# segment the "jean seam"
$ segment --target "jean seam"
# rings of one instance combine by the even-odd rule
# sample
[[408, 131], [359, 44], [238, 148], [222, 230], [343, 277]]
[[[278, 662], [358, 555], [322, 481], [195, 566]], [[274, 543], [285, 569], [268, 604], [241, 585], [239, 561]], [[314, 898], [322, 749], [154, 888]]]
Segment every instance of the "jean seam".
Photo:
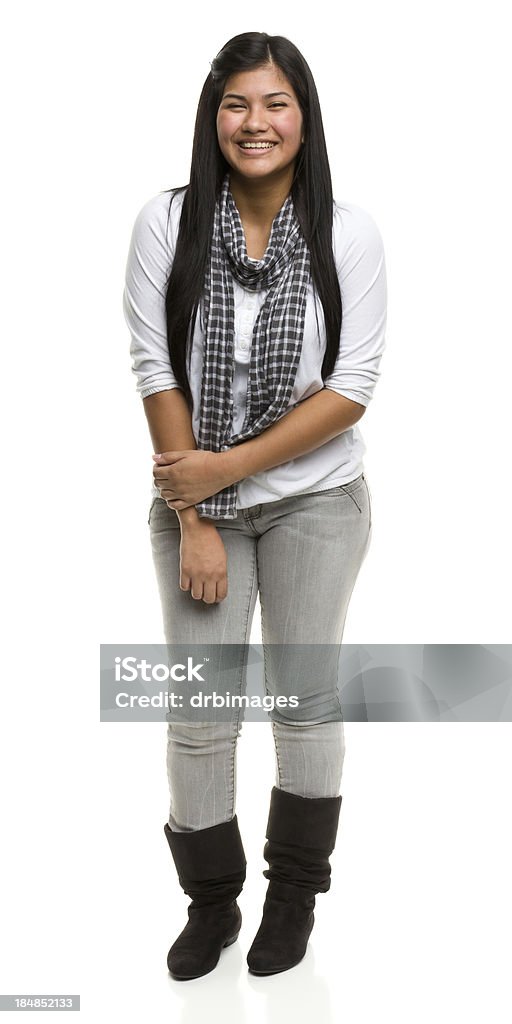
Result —
[[155, 504], [157, 500], [156, 496], [152, 499], [151, 503], [148, 516], [148, 525], [151, 525], [151, 515]]
[[[338, 643], [338, 653], [336, 673], [336, 678], [335, 693], [334, 695], [342, 721], [344, 721], [340, 690], [341, 685], [340, 678], [340, 665], [343, 643], [343, 631]], [[355, 586], [355, 582], [350, 595], [350, 597]]]
[[277, 769], [278, 783], [278, 787], [282, 789], [282, 773], [280, 759], [279, 755], [278, 742], [275, 727], [276, 723], [273, 721], [271, 721], [271, 725], [274, 743], [275, 752]]
[[[265, 634], [264, 605], [261, 588], [259, 592], [261, 611], [261, 616], [263, 656], [264, 666], [264, 683], [265, 695], [269, 697], [270, 693], [267, 684], [267, 673], [268, 667]], [[281, 788], [282, 774], [277, 742], [274, 726], [274, 722], [270, 720], [274, 743], [279, 788]], [[257, 558], [257, 547], [256, 549], [256, 560]]]
[[230, 793], [231, 805], [228, 814], [231, 820], [234, 817], [235, 811], [235, 778], [236, 774], [235, 767], [236, 753], [238, 733], [238, 726], [235, 721], [236, 731], [232, 741], [231, 766], [231, 795]]
[[369, 518], [369, 532], [371, 531], [372, 525], [372, 514], [371, 499], [369, 489], [366, 479], [363, 473], [363, 478], [368, 498]]
[[[267, 675], [267, 665], [265, 635], [265, 616], [264, 611], [263, 596], [260, 589], [259, 596], [259, 601], [261, 608], [261, 637], [263, 649], [263, 685], [265, 688], [265, 696], [269, 696], [270, 692], [266, 683]], [[270, 727], [272, 731], [273, 742], [273, 746], [275, 753], [275, 764], [278, 769], [278, 780], [280, 791], [282, 776], [280, 758], [278, 747], [278, 742], [276, 742], [274, 724], [270, 718]], [[258, 557], [258, 550], [256, 547], [256, 561]]]
[[[253, 555], [245, 613], [244, 641], [242, 662], [239, 680], [239, 691], [241, 696], [241, 690], [248, 659], [248, 636], [249, 614], [252, 594], [254, 583], [256, 563], [256, 545], [254, 545], [253, 551]], [[236, 777], [235, 764], [241, 712], [241, 707], [239, 707], [236, 712], [234, 723], [236, 730], [232, 743], [231, 766], [231, 802], [230, 817], [233, 818], [235, 811], [235, 779]]]
[[[262, 639], [264, 668], [264, 682], [265, 694], [266, 696], [270, 695], [267, 685], [267, 664], [266, 651], [265, 630], [264, 605], [262, 593], [260, 588], [259, 593], [261, 612]], [[256, 545], [256, 561], [258, 565], [258, 577], [259, 575], [258, 550]]]

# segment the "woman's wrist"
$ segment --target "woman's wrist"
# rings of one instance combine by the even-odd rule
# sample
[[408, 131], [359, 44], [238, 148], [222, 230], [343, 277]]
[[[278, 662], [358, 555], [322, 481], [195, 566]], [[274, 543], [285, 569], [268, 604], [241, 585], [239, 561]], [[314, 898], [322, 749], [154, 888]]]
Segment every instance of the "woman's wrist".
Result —
[[194, 530], [205, 524], [209, 524], [211, 521], [200, 517], [195, 505], [191, 505], [181, 510], [176, 510], [179, 518], [180, 525], [182, 532], [185, 530], [189, 531]]
[[200, 522], [200, 517], [194, 504], [181, 510], [176, 510], [182, 530], [194, 527]]
[[245, 446], [248, 442], [243, 443], [215, 454], [221, 468], [223, 487], [228, 487], [233, 485], [244, 479], [248, 475], [244, 463], [244, 453]]

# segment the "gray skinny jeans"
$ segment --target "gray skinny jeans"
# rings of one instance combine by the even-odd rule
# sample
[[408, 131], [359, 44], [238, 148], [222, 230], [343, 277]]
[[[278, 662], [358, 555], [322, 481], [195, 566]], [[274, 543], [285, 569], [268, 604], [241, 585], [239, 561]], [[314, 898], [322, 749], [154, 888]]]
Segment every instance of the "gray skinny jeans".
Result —
[[[296, 694], [300, 699], [299, 709], [275, 707], [269, 711], [276, 754], [276, 787], [307, 797], [338, 796], [345, 750], [343, 718], [337, 687], [337, 664], [329, 653], [327, 670], [305, 671], [298, 647], [284, 657], [281, 645], [329, 645], [323, 650], [339, 654], [349, 600], [371, 539], [371, 500], [364, 472], [352, 482], [322, 491], [297, 495], [239, 510], [236, 519], [215, 521], [227, 552], [228, 594], [223, 601], [209, 605], [179, 588], [181, 530], [177, 513], [159, 496], [152, 501], [148, 521], [167, 644], [248, 645], [258, 590], [260, 595], [266, 693], [274, 696]], [[232, 721], [168, 724], [167, 767], [170, 795], [169, 827], [175, 832], [204, 829], [232, 818], [235, 812], [237, 740], [241, 730], [240, 714], [233, 709]], [[241, 665], [240, 687], [243, 694], [244, 669]]]

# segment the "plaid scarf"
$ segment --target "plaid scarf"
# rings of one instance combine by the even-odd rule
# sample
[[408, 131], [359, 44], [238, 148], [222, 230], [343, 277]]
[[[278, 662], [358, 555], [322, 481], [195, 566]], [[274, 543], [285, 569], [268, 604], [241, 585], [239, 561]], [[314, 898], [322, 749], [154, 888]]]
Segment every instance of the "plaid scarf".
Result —
[[[269, 242], [263, 259], [252, 263], [248, 257], [243, 226], [229, 187], [229, 174], [226, 174], [216, 203], [209, 263], [206, 273], [203, 303], [204, 329], [204, 349], [198, 448], [218, 452], [226, 450], [259, 434], [283, 415], [289, 405], [301, 353], [310, 270], [310, 255], [295, 212], [292, 197], [288, 196], [273, 222]], [[246, 415], [241, 430], [233, 435], [233, 393], [235, 315], [233, 277], [244, 287], [252, 291], [267, 288], [268, 293], [254, 325], [248, 383]], [[219, 519], [235, 519], [237, 489], [234, 483], [196, 505], [199, 515]]]

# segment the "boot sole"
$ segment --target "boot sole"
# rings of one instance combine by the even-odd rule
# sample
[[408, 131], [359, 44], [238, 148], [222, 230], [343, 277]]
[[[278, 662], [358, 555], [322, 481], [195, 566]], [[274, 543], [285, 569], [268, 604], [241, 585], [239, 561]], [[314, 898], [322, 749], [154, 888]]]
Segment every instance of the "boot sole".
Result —
[[250, 967], [248, 969], [250, 973], [259, 976], [264, 976], [271, 975], [283, 972], [291, 969], [300, 963], [305, 957], [306, 953], [304, 953], [299, 959], [285, 966], [281, 966], [274, 969], [257, 970]]
[[[176, 974], [169, 969], [169, 973], [174, 980], [182, 981], [191, 980], [204, 976], [212, 972], [217, 967], [219, 960], [209, 971], [208, 971], [197, 974], [188, 975]], [[235, 942], [238, 938], [240, 929], [235, 935], [224, 942], [221, 951]]]

